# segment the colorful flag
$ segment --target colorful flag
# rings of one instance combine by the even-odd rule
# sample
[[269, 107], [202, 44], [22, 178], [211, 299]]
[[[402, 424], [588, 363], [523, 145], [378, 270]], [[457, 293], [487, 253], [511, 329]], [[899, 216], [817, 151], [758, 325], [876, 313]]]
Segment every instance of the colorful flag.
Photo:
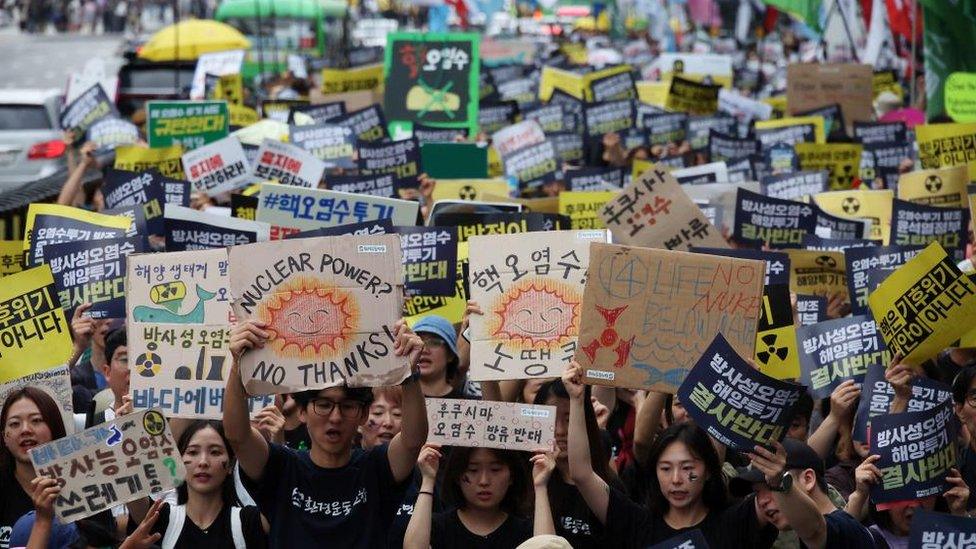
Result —
[[765, 4], [772, 6], [780, 10], [788, 13], [806, 24], [816, 31], [820, 32], [820, 25], [819, 16], [822, 0], [764, 0]]

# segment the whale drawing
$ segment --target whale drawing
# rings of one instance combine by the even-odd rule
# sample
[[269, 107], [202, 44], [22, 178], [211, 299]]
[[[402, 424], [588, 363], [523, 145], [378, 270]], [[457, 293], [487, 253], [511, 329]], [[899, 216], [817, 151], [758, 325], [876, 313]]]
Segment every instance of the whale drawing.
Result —
[[177, 314], [165, 308], [160, 308], [148, 306], [136, 306], [133, 310], [134, 321], [139, 322], [171, 323], [176, 324], [200, 324], [204, 323], [204, 314], [205, 302], [215, 297], [217, 293], [208, 291], [196, 284], [196, 293], [199, 299], [195, 307], [190, 311], [184, 314]]

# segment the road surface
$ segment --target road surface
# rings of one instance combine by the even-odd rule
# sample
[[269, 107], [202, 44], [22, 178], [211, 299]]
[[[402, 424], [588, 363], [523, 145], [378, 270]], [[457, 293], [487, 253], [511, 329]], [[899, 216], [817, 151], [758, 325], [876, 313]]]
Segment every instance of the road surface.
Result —
[[55, 35], [41, 35], [21, 34], [13, 26], [0, 30], [0, 57], [4, 69], [3, 76], [0, 80], [0, 89], [27, 88], [64, 88], [70, 72], [80, 71], [88, 60], [94, 57], [101, 57], [106, 63], [106, 71], [113, 74], [123, 61], [117, 54], [122, 40], [121, 35], [102, 35], [98, 36], [71, 34]]

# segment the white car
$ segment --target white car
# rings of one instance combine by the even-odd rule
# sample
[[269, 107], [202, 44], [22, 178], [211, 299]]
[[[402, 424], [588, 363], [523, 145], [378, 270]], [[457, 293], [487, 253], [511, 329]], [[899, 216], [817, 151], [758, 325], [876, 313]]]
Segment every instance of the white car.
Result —
[[0, 194], [34, 181], [46, 178], [66, 170], [66, 149], [59, 121], [62, 99], [61, 90], [24, 89], [20, 90], [0, 90]]

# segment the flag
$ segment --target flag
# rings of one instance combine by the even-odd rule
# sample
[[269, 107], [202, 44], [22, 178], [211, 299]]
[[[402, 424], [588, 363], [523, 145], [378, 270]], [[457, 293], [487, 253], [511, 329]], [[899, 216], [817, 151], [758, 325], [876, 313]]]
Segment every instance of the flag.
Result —
[[[885, 0], [890, 26], [893, 33], [912, 40], [912, 21], [913, 17], [919, 17], [917, 0]], [[916, 28], [916, 34], [914, 38], [917, 39], [921, 37], [922, 30], [921, 19]], [[914, 5], [916, 9], [916, 14], [911, 13]]]
[[822, 0], [764, 0], [765, 4], [772, 6], [782, 11], [786, 12], [803, 22], [815, 31], [820, 32], [820, 25], [819, 16]]
[[929, 120], [944, 113], [944, 84], [949, 75], [955, 72], [976, 72], [976, 48], [968, 47], [976, 33], [976, 0], [959, 0], [952, 2], [945, 0], [920, 0], [923, 10], [924, 32], [924, 49], [926, 97], [927, 101], [926, 113]]

